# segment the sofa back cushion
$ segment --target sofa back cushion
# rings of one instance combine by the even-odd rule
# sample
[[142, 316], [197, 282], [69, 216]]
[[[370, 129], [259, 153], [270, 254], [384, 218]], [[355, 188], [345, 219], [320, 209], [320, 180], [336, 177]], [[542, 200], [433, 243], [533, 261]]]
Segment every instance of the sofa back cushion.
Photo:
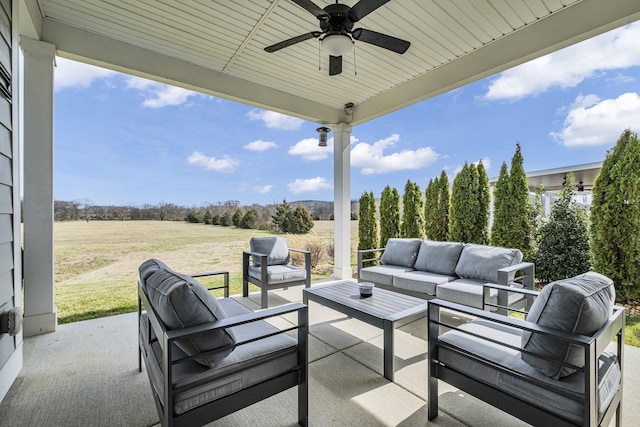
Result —
[[412, 268], [414, 267], [421, 242], [421, 240], [416, 238], [389, 238], [381, 259], [382, 264], [390, 265], [394, 265]]
[[463, 248], [463, 244], [458, 242], [444, 242], [427, 240], [423, 240], [420, 245], [414, 268], [417, 270], [426, 271], [451, 276], [455, 275], [455, 269], [459, 259], [461, 252]]
[[161, 269], [169, 269], [169, 267], [163, 262], [156, 259], [149, 259], [141, 264], [139, 267], [139, 274], [140, 282], [145, 292], [146, 292], [146, 281], [152, 274]]
[[[267, 265], [287, 265], [291, 260], [288, 246], [284, 237], [262, 237], [258, 238], [250, 238], [250, 251], [267, 255]], [[254, 256], [253, 259], [254, 266], [260, 266], [261, 262], [260, 258]]]
[[[591, 336], [605, 324], [612, 313], [615, 300], [615, 292], [613, 281], [607, 277], [594, 272], [589, 272], [578, 276], [550, 283], [543, 288], [527, 315], [525, 320], [544, 326], [583, 336]], [[556, 379], [569, 375], [576, 370], [558, 364], [564, 362], [580, 367], [584, 367], [584, 348], [570, 344], [547, 335], [524, 331], [522, 337], [522, 349], [543, 355], [552, 361], [546, 360], [524, 352], [520, 354], [524, 361], [543, 374]]]
[[465, 244], [455, 269], [455, 274], [462, 278], [479, 280], [494, 283], [498, 283], [497, 270], [507, 267], [521, 262], [523, 256], [520, 250], [516, 249], [482, 245], [476, 244]]
[[[147, 293], [150, 303], [158, 316], [168, 330], [180, 329], [218, 320], [227, 317], [224, 311], [215, 298], [204, 286], [194, 279], [168, 269], [160, 269], [147, 278]], [[230, 345], [228, 349], [193, 359], [203, 365], [213, 367], [221, 361], [232, 351], [236, 340], [231, 330], [222, 329], [204, 333], [190, 338], [176, 341], [176, 345], [187, 355], [192, 356], [224, 346]]]

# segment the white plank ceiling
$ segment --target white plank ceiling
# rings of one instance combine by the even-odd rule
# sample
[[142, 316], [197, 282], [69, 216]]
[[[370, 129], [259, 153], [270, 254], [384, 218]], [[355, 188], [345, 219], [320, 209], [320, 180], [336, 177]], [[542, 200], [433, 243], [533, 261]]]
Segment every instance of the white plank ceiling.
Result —
[[[308, 40], [273, 53], [264, 52], [265, 46], [318, 29], [318, 19], [289, 0], [36, 0], [42, 18], [41, 39], [55, 44], [59, 55], [151, 78], [323, 123], [349, 122], [360, 123], [452, 89], [557, 49], [636, 20], [640, 19], [640, 0], [391, 0], [355, 25], [387, 34], [412, 42], [404, 56], [363, 42], [355, 42], [355, 49], [343, 56], [343, 74], [328, 76], [328, 54], [320, 53], [317, 39]], [[344, 116], [343, 105], [350, 102], [356, 105], [352, 118]], [[316, 0], [317, 6], [324, 7], [334, 2], [327, 0]], [[356, 0], [342, 0], [352, 7]]]

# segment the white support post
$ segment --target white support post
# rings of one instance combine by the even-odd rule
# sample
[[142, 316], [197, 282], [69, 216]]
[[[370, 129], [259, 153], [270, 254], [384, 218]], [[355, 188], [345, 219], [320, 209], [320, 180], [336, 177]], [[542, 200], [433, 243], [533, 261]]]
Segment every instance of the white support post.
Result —
[[23, 211], [24, 231], [24, 317], [23, 324], [24, 336], [31, 336], [55, 331], [57, 323], [57, 312], [54, 306], [53, 227], [53, 110], [55, 45], [22, 36], [19, 41], [24, 57], [23, 78], [24, 84], [23, 101], [24, 133], [24, 207]]
[[350, 175], [350, 139], [352, 126], [343, 123], [331, 126], [334, 133], [334, 218], [335, 246], [334, 269], [333, 277], [337, 279], [347, 280], [352, 278], [352, 271], [350, 263], [351, 259], [351, 224]]

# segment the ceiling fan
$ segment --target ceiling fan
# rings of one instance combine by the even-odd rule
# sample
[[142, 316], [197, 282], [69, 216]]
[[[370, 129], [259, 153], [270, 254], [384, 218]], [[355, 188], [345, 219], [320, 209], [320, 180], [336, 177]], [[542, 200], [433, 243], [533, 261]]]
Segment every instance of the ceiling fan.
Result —
[[290, 0], [315, 16], [319, 20], [320, 31], [314, 31], [294, 37], [266, 47], [265, 51], [271, 53], [300, 42], [319, 37], [322, 49], [329, 53], [329, 75], [333, 76], [342, 73], [342, 55], [350, 50], [355, 40], [371, 44], [401, 54], [405, 53], [410, 46], [410, 42], [371, 30], [360, 28], [353, 29], [354, 24], [386, 3], [391, 0], [360, 0], [352, 7], [337, 2], [320, 9], [312, 0]]

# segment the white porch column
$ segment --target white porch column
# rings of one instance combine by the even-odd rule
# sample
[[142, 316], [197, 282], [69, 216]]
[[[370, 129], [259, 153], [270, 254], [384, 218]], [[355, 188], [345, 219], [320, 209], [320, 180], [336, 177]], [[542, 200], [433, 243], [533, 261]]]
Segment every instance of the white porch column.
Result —
[[24, 87], [23, 97], [24, 137], [24, 207], [23, 211], [24, 231], [24, 317], [23, 321], [24, 337], [55, 331], [57, 323], [57, 312], [54, 306], [53, 227], [53, 109], [55, 46], [49, 43], [38, 41], [24, 36], [19, 40], [24, 57], [23, 77]]
[[337, 279], [347, 280], [352, 278], [352, 271], [350, 263], [351, 253], [351, 242], [350, 229], [351, 214], [350, 185], [350, 139], [352, 126], [345, 124], [331, 125], [334, 135], [334, 223], [335, 245], [334, 271], [333, 277]]

